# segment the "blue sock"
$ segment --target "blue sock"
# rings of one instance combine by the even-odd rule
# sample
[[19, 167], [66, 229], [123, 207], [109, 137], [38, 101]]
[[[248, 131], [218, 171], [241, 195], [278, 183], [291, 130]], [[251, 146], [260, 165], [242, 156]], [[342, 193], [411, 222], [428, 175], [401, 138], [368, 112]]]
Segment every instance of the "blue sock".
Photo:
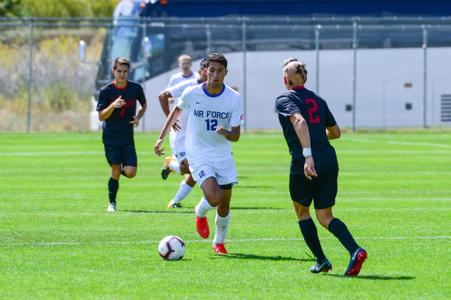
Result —
[[359, 247], [352, 235], [345, 224], [340, 220], [337, 218], [335, 218], [329, 223], [328, 230], [335, 235], [345, 248], [349, 251], [350, 255], [352, 255]]
[[326, 258], [321, 246], [317, 231], [317, 229], [312, 219], [310, 218], [305, 220], [301, 220], [298, 222], [302, 234], [307, 245], [317, 259], [318, 263], [322, 261]]
[[114, 203], [116, 202], [116, 198], [117, 192], [119, 188], [119, 181], [114, 179], [110, 177], [109, 181], [108, 182], [109, 200], [110, 203]]

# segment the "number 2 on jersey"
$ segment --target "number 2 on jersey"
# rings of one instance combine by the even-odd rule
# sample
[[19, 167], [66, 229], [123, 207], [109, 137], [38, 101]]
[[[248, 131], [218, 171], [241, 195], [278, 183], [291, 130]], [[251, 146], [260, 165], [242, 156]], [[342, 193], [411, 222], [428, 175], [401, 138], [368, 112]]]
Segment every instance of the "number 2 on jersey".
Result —
[[308, 109], [309, 123], [314, 124], [319, 124], [320, 122], [320, 118], [318, 114], [317, 116], [318, 106], [317, 102], [315, 99], [311, 98], [307, 98], [306, 100], [305, 98], [305, 102], [309, 107]]
[[217, 127], [218, 123], [218, 120], [214, 119], [206, 119], [205, 121], [207, 124], [207, 131], [215, 131]]

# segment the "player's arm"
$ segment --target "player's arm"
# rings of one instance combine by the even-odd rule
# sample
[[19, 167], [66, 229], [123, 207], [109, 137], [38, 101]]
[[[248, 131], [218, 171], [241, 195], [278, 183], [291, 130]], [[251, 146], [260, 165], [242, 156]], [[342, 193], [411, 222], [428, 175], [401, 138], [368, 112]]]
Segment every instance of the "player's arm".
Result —
[[171, 111], [166, 119], [162, 129], [154, 147], [155, 153], [160, 156], [164, 154], [164, 149], [161, 148], [162, 142], [163, 144], [164, 139], [168, 132], [171, 127], [175, 124], [178, 119], [180, 115], [182, 110], [179, 106], [175, 106], [173, 110]]
[[98, 112], [98, 116], [100, 121], [104, 121], [110, 117], [113, 112], [116, 108], [121, 108], [124, 104], [125, 106], [125, 102], [122, 98], [122, 96], [117, 97], [114, 101], [110, 103], [111, 104], [104, 109]]
[[160, 93], [158, 97], [159, 99], [160, 105], [162, 109], [162, 110], [166, 117], [170, 114], [169, 103], [170, 99], [172, 98], [172, 94], [167, 90], [165, 90]]
[[147, 103], [145, 102], [141, 107], [136, 116], [133, 116], [133, 120], [129, 122], [132, 124], [136, 127], [140, 126], [139, 125], [139, 122], [140, 120], [143, 116], [147, 108]]
[[338, 125], [334, 125], [326, 128], [326, 133], [329, 140], [336, 139], [340, 138], [341, 134], [341, 131]]
[[217, 133], [224, 136], [227, 140], [234, 142], [238, 141], [240, 137], [240, 126], [235, 127], [231, 127], [231, 129], [230, 131], [225, 129], [223, 126], [218, 126], [216, 130]]
[[288, 117], [293, 126], [302, 146], [303, 150], [303, 155], [305, 158], [304, 173], [307, 178], [311, 180], [313, 175], [315, 177], [317, 176], [311, 151], [311, 144], [310, 135], [306, 120], [302, 116], [300, 113], [296, 113]]

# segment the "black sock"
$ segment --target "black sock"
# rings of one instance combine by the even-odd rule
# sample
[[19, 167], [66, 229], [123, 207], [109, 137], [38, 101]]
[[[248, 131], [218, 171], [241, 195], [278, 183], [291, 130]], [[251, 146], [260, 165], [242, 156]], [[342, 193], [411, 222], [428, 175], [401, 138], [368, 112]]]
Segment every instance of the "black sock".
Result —
[[337, 218], [335, 218], [329, 223], [328, 230], [336, 236], [342, 244], [349, 252], [352, 255], [359, 247], [352, 235], [345, 224], [340, 220]]
[[312, 219], [310, 218], [311, 219], [302, 220], [298, 222], [302, 234], [307, 245], [319, 262], [323, 261], [326, 258], [321, 246], [318, 235], [316, 226], [315, 225]]
[[119, 181], [114, 179], [110, 177], [108, 183], [109, 199], [110, 203], [114, 203], [116, 202], [116, 198], [117, 192], [119, 188]]

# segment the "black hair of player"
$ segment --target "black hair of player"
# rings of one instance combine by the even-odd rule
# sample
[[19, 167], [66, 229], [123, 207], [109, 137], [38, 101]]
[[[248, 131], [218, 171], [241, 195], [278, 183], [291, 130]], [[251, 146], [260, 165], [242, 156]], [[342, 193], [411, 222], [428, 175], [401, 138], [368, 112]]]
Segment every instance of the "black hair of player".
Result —
[[222, 65], [226, 70], [228, 64], [227, 60], [223, 54], [219, 53], [210, 53], [207, 57], [208, 62], [208, 66], [210, 62], [216, 62]]
[[114, 70], [116, 70], [119, 65], [126, 65], [129, 70], [130, 66], [130, 63], [128, 59], [120, 57], [118, 57], [114, 60], [113, 69]]

